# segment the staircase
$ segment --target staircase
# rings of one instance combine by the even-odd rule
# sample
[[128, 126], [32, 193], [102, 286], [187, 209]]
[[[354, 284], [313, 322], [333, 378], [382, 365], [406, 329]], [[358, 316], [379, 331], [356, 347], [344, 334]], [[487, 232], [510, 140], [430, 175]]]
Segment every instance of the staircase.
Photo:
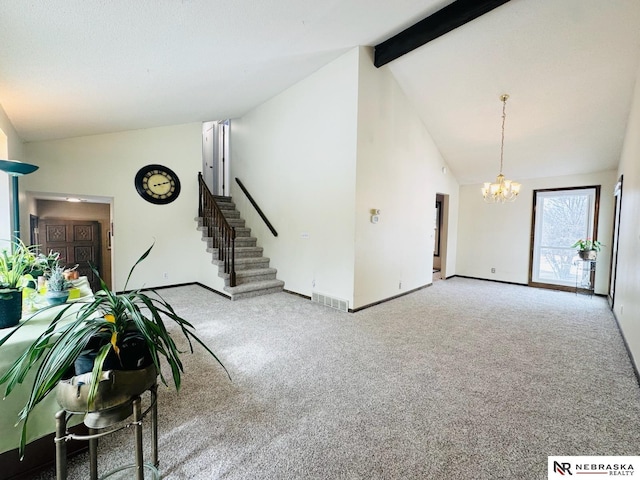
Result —
[[270, 258], [263, 257], [263, 248], [256, 246], [257, 238], [249, 236], [252, 229], [245, 227], [245, 223], [230, 197], [215, 196], [215, 201], [230, 226], [234, 228], [236, 233], [234, 258], [236, 277], [236, 286], [230, 286], [230, 274], [224, 272], [224, 262], [218, 259], [218, 249], [213, 247], [213, 238], [206, 236], [206, 227], [203, 227], [203, 221], [202, 217], [197, 217], [198, 229], [203, 232], [202, 240], [207, 242], [207, 251], [213, 255], [212, 263], [218, 266], [220, 277], [224, 279], [225, 283], [224, 289], [233, 300], [258, 296], [283, 291], [284, 282], [275, 278], [277, 270], [269, 267]]

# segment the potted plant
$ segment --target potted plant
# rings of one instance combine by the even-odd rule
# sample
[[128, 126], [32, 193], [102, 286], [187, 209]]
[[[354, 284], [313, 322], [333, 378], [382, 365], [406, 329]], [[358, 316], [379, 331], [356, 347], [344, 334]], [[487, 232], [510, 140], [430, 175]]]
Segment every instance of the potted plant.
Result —
[[11, 242], [10, 247], [0, 252], [0, 329], [5, 328], [12, 327], [18, 324], [22, 314], [22, 290], [25, 276], [30, 270], [36, 257], [33, 251], [34, 247], [29, 247], [17, 238], [15, 241]]
[[27, 273], [36, 281], [41, 276], [45, 276], [49, 274], [53, 268], [59, 264], [60, 253], [52, 250], [50, 250], [48, 254], [38, 253], [35, 258], [31, 267]]
[[[95, 351], [95, 359], [91, 361], [91, 372], [83, 381], [85, 388], [83, 393], [84, 411], [91, 412], [104, 405], [113, 406], [111, 401], [99, 398], [100, 385], [111, 382], [101, 382], [112, 361], [124, 369], [127, 356], [128, 344], [143, 344], [152, 365], [153, 380], [158, 374], [163, 384], [167, 384], [161, 368], [161, 356], [165, 359], [170, 368], [176, 390], [180, 389], [183, 365], [180, 359], [180, 352], [167, 328], [166, 320], [173, 321], [187, 340], [193, 353], [192, 341], [197, 342], [226, 370], [214, 352], [195, 335], [193, 325], [177, 314], [170, 304], [152, 290], [150, 295], [141, 290], [126, 291], [129, 280], [136, 266], [150, 254], [153, 244], [137, 261], [130, 270], [122, 294], [110, 291], [94, 267], [91, 267], [100, 280], [101, 289], [93, 297], [70, 304], [54, 307], [45, 307], [59, 309], [44, 331], [33, 342], [0, 379], [0, 384], [6, 384], [5, 395], [9, 395], [17, 384], [22, 383], [30, 370], [36, 367], [37, 373], [27, 402], [19, 414], [18, 422], [23, 422], [20, 450], [23, 451], [26, 440], [26, 429], [29, 416], [36, 405], [52, 392], [70, 370], [74, 375], [75, 361], [84, 354]], [[16, 329], [0, 340], [0, 348], [16, 331], [36, 317], [31, 315]], [[135, 368], [139, 363], [133, 354]], [[151, 369], [141, 364], [146, 373]]]
[[581, 239], [575, 242], [572, 246], [572, 248], [578, 248], [578, 254], [582, 260], [596, 260], [597, 254], [601, 249], [602, 245], [600, 241], [588, 238], [586, 239]]
[[47, 290], [45, 296], [49, 305], [60, 305], [66, 302], [69, 296], [69, 289], [74, 285], [66, 279], [65, 270], [61, 265], [54, 265], [51, 269], [47, 276]]

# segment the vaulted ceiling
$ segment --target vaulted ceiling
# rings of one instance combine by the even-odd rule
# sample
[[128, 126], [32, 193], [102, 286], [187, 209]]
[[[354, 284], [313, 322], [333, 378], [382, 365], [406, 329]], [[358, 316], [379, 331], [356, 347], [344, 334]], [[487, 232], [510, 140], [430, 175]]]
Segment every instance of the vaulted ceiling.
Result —
[[[355, 46], [377, 44], [449, 4], [451, 0], [328, 0], [324, 2], [293, 0], [183, 0], [139, 0], [135, 2], [86, 0], [44, 0], [40, 2], [0, 1], [0, 103], [24, 141], [61, 138], [241, 116]], [[409, 97], [456, 177], [463, 184], [493, 179], [499, 167], [501, 108], [500, 95], [508, 92], [504, 174], [513, 179], [591, 172], [614, 168], [619, 157], [640, 58], [640, 4], [639, 0], [512, 0], [485, 15], [421, 47], [387, 65]]]

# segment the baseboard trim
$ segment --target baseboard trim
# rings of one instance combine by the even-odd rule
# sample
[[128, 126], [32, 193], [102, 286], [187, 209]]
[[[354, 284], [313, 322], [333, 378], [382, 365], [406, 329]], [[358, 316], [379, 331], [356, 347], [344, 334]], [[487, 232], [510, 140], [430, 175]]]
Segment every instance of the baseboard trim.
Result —
[[621, 326], [618, 318], [614, 310], [611, 309], [617, 327], [628, 355], [639, 387], [640, 387], [640, 372], [638, 368], [637, 363], [631, 350], [628, 343], [623, 330]]
[[374, 306], [391, 301], [410, 294], [432, 286], [434, 283], [430, 283], [402, 293], [376, 302], [359, 307], [355, 309], [349, 309], [349, 313], [355, 313]]
[[[203, 288], [211, 292], [219, 295], [227, 299], [231, 300], [231, 296], [216, 290], [203, 284], [199, 282], [188, 282], [177, 284], [167, 285], [156, 287], [145, 287], [139, 290], [142, 291], [154, 291], [167, 289], [187, 286], [191, 286], [195, 285]], [[128, 290], [124, 291], [115, 292], [119, 294], [128, 293], [136, 290]]]
[[492, 282], [506, 284], [521, 286], [529, 286], [529, 285], [525, 283], [521, 283], [498, 280], [476, 277], [460, 275], [454, 275], [451, 277], [447, 277], [447, 279], [454, 278], [454, 277], [461, 278], [477, 280]]
[[291, 291], [289, 290], [283, 289], [283, 292], [289, 294], [293, 295], [309, 300], [311, 300], [311, 296], [309, 296], [296, 292]]
[[[424, 285], [400, 294], [387, 298], [381, 300], [355, 309], [349, 309], [347, 313], [355, 313], [362, 310], [393, 300], [426, 288], [432, 286], [432, 282], [428, 284]], [[311, 297], [306, 295], [284, 289], [283, 292], [300, 297], [311, 301]]]
[[173, 284], [154, 287], [145, 287], [138, 289], [132, 289], [120, 291], [115, 292], [118, 294], [124, 294], [139, 290], [140, 291], [153, 291], [166, 289], [187, 286], [196, 285], [198, 282], [186, 282], [188, 283]]
[[205, 289], [222, 297], [226, 299], [231, 300], [231, 296], [207, 286], [198, 282], [194, 282], [193, 284], [197, 285]]

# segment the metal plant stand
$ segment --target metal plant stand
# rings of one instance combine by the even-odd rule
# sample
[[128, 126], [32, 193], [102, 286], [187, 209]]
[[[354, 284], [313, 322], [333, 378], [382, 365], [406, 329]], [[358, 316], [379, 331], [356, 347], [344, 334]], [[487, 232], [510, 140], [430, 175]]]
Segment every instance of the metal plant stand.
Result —
[[[90, 480], [99, 480], [97, 460], [98, 439], [126, 428], [132, 428], [135, 436], [135, 463], [124, 468], [135, 471], [132, 477], [138, 480], [145, 480], [145, 468], [151, 471], [154, 476], [151, 478], [159, 478], [157, 471], [158, 463], [157, 399], [157, 382], [149, 388], [150, 394], [150, 405], [143, 413], [140, 395], [131, 398], [130, 402], [123, 407], [132, 406], [132, 420], [125, 423], [120, 422], [120, 424], [103, 428], [89, 428], [89, 435], [77, 435], [69, 432], [67, 426], [69, 419], [78, 413], [61, 410], [56, 414], [56, 436], [54, 440], [56, 447], [56, 480], [67, 480], [67, 450], [66, 443], [72, 440], [89, 441], [89, 456]], [[151, 415], [152, 451], [152, 464], [144, 464], [143, 451], [142, 422], [150, 412]], [[105, 474], [99, 479], [106, 479], [114, 473], [124, 469], [120, 468]]]
[[574, 261], [574, 265], [576, 265], [576, 294], [583, 294], [593, 296], [595, 284], [596, 260], [592, 259], [582, 260], [584, 259], [578, 259]]

